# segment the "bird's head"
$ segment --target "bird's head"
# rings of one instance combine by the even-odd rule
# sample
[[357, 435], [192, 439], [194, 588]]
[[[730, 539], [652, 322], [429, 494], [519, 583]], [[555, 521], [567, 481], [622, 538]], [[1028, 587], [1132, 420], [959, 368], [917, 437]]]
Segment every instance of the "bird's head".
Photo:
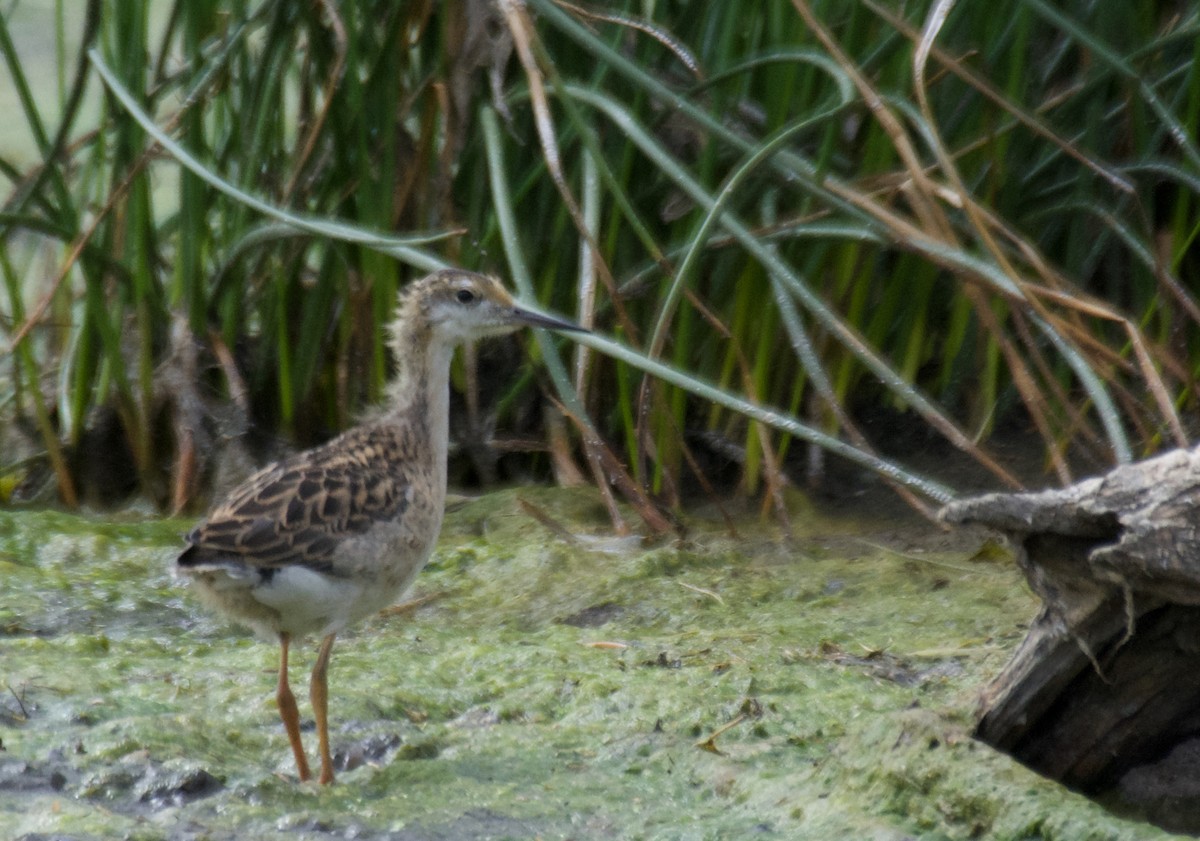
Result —
[[498, 279], [464, 270], [446, 269], [432, 274], [409, 285], [401, 298], [399, 320], [420, 319], [436, 337], [453, 344], [511, 333], [522, 327], [529, 326], [560, 330], [581, 331], [585, 329], [571, 322], [537, 312], [518, 305]]

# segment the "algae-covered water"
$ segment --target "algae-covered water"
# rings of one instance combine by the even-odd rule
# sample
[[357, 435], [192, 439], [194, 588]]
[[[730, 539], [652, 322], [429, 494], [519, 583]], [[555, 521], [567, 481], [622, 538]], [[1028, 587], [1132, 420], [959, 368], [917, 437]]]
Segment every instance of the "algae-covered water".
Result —
[[[1119, 839], [1168, 837], [1159, 831], [1115, 817], [968, 737], [978, 690], [1005, 663], [1036, 607], [1009, 558], [977, 546], [809, 516], [789, 542], [763, 524], [742, 525], [739, 539], [695, 522], [686, 540], [648, 548], [608, 536], [602, 509], [590, 492], [537, 489], [496, 493], [451, 512], [435, 559], [418, 581], [410, 608], [373, 619], [337, 642], [330, 672], [332, 740], [341, 771], [336, 786], [299, 785], [274, 702], [276, 650], [202, 610], [168, 574], [186, 521], [117, 522], [41, 512], [0, 512], [0, 838], [110, 839], [817, 839]], [[293, 679], [305, 718], [311, 714], [304, 693], [314, 645], [293, 647]], [[530, 503], [578, 537], [568, 539], [528, 515]], [[315, 733], [304, 733], [315, 760]]]

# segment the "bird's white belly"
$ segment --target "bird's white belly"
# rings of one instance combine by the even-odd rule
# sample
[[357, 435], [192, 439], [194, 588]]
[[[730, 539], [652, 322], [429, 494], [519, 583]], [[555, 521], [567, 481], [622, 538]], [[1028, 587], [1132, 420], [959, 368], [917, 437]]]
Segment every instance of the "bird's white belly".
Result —
[[310, 633], [322, 635], [339, 632], [347, 626], [388, 606], [399, 595], [395, 590], [380, 586], [375, 582], [333, 577], [299, 566], [278, 569], [271, 579], [254, 587], [251, 594], [255, 600], [277, 612], [279, 618], [277, 630], [299, 636]]

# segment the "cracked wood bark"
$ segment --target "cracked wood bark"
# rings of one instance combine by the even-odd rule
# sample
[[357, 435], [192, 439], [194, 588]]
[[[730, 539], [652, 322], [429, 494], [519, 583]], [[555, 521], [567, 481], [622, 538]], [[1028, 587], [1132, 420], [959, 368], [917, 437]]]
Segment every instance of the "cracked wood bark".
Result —
[[984, 524], [1008, 535], [1030, 587], [1042, 599], [1042, 608], [1012, 660], [984, 692], [976, 735], [1045, 774], [1091, 794], [1111, 787], [1128, 769], [1154, 760], [1200, 732], [1200, 450], [1178, 450], [1063, 489], [1023, 494], [993, 494], [951, 503], [940, 514], [946, 522]]

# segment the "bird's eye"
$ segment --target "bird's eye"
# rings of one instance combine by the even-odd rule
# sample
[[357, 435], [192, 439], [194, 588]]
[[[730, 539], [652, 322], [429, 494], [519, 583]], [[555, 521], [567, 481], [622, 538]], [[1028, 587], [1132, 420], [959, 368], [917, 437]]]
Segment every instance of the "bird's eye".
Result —
[[468, 289], [461, 289], [457, 291], [456, 296], [457, 301], [464, 304], [469, 304], [475, 300], [475, 293]]

